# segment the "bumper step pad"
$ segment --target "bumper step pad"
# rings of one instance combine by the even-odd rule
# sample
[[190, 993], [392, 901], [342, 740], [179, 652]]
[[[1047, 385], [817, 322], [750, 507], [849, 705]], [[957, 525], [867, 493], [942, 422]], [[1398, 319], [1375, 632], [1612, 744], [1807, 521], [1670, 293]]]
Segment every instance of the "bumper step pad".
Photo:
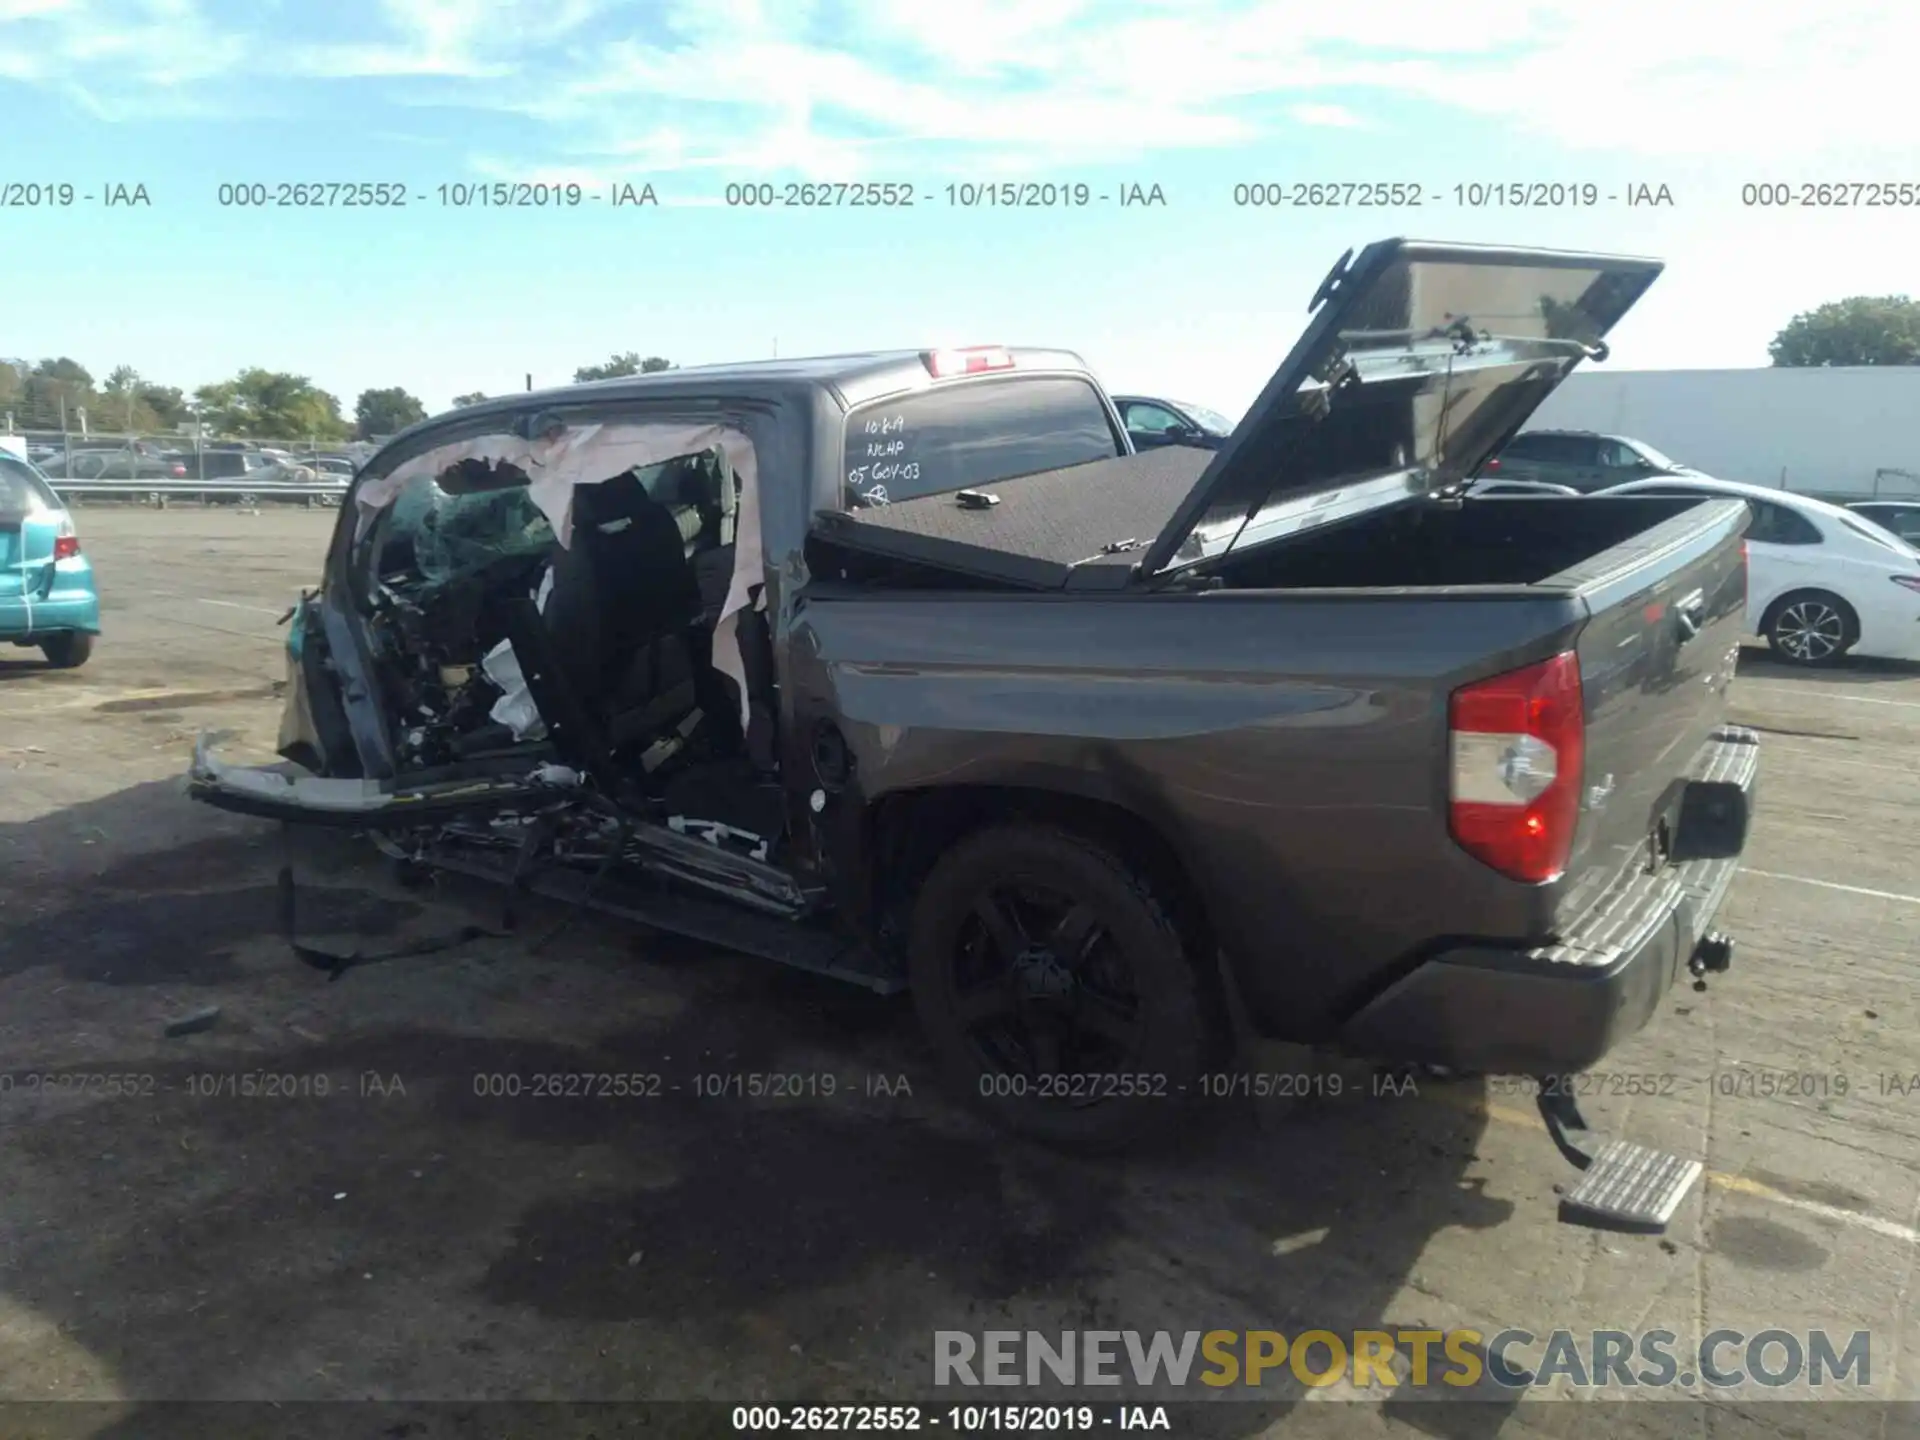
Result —
[[1617, 1138], [1600, 1149], [1575, 1186], [1562, 1197], [1558, 1217], [1565, 1223], [1612, 1231], [1651, 1234], [1663, 1233], [1680, 1205], [1704, 1172], [1701, 1163]]

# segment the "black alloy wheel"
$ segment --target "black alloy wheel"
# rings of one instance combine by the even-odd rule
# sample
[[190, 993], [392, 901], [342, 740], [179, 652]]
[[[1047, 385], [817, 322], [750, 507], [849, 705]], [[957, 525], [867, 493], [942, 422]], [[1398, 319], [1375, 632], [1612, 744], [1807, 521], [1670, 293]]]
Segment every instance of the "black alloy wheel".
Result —
[[1190, 959], [1183, 936], [1145, 878], [1113, 851], [1064, 829], [1013, 823], [977, 833], [961, 841], [934, 867], [916, 902], [909, 954], [910, 981], [919, 1013], [948, 1085], [1010, 1129], [1062, 1144], [1100, 1149], [1144, 1139], [1170, 1125], [1198, 1098], [1204, 1067], [1217, 1056], [1223, 1028], [1210, 986]]

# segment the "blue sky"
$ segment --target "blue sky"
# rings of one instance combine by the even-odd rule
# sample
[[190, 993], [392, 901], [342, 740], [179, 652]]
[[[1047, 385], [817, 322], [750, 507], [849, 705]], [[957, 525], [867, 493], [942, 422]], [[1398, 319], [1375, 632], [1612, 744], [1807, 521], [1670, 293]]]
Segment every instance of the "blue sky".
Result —
[[[1304, 324], [1306, 299], [1345, 247], [1394, 234], [1658, 254], [1670, 270], [1615, 338], [1619, 368], [1764, 365], [1766, 340], [1795, 312], [1847, 294], [1913, 291], [1920, 209], [1771, 209], [1741, 204], [1743, 182], [1920, 182], [1920, 127], [1910, 100], [1920, 21], [1911, 10], [1843, 0], [1814, 7], [1608, 3], [1275, 3], [1271, 0], [284, 0], [0, 0], [0, 186], [71, 183], [81, 195], [144, 184], [150, 206], [0, 206], [0, 356], [73, 355], [100, 376], [119, 363], [188, 390], [254, 364], [306, 374], [350, 405], [362, 388], [401, 384], [438, 410], [456, 393], [565, 382], [574, 367], [629, 348], [689, 362], [932, 343], [1038, 343], [1079, 349], [1114, 388], [1169, 392], [1238, 413]], [[810, 180], [912, 184], [912, 209], [750, 209], [726, 204], [726, 186]], [[364, 210], [223, 207], [221, 185], [389, 182], [410, 196], [405, 208]], [[1422, 188], [1419, 208], [1236, 206], [1238, 183], [1395, 182]], [[947, 185], [1007, 181], [1087, 185], [1105, 204], [1011, 210], [948, 204]], [[453, 208], [438, 187], [489, 180], [578, 183], [592, 198], [566, 208]], [[1596, 187], [1593, 207], [1466, 205], [1453, 187], [1535, 183]], [[653, 186], [659, 206], [615, 209], [603, 197], [617, 185]], [[1160, 186], [1165, 206], [1120, 207], [1127, 185]], [[1637, 185], [1669, 188], [1670, 206], [1628, 207]]]

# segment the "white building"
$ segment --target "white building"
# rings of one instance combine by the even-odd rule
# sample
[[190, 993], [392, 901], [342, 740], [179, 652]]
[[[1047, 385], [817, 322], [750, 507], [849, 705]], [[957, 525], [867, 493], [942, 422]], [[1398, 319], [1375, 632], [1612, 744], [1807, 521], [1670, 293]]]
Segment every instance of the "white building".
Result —
[[1583, 363], [1547, 400], [1525, 428], [1590, 430], [1636, 438], [1707, 474], [1814, 494], [1866, 495], [1878, 491], [1894, 496], [1920, 494], [1920, 367], [1764, 368], [1729, 370], [1633, 371]]

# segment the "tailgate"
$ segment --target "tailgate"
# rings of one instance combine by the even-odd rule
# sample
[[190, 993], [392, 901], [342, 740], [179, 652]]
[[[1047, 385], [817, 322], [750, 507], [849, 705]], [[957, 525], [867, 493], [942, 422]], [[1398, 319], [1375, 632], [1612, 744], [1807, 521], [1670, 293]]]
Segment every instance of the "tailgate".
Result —
[[0, 513], [0, 598], [27, 596], [37, 598], [47, 593], [51, 580], [57, 524], [42, 520], [36, 516]]
[[[1577, 643], [1587, 720], [1582, 813], [1567, 874], [1575, 909], [1631, 864], [1643, 864], [1671, 838], [1684, 781], [1712, 732], [1725, 721], [1730, 687], [1745, 626], [1747, 506], [1738, 500], [1714, 500], [1685, 507], [1680, 513], [1556, 578], [1574, 586], [1592, 614]], [[1607, 503], [1587, 498], [1567, 504]]]

